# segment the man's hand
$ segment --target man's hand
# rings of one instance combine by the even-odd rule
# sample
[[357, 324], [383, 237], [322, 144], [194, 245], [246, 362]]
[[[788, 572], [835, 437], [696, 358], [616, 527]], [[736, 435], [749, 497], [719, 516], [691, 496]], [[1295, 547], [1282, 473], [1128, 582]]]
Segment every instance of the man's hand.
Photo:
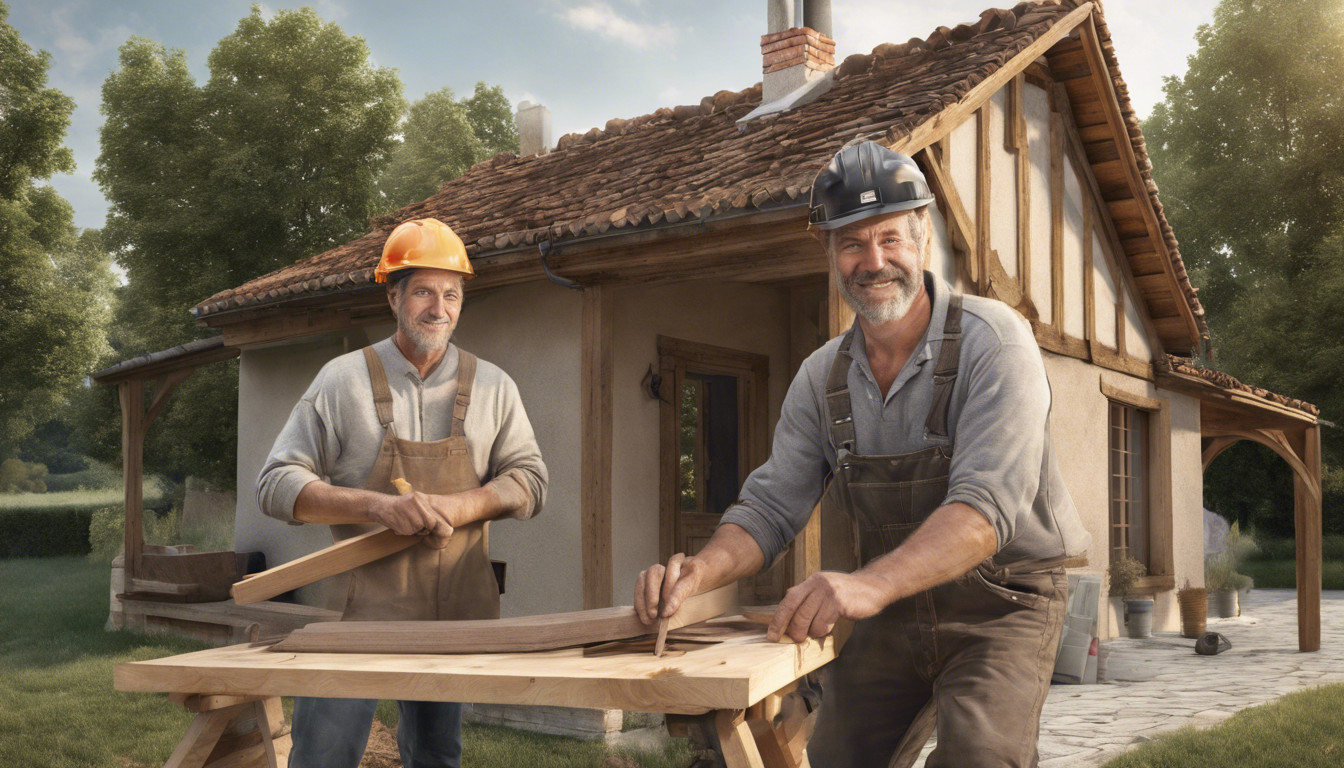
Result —
[[795, 642], [801, 642], [809, 636], [822, 637], [830, 634], [837, 620], [842, 617], [855, 620], [871, 617], [885, 608], [890, 603], [885, 582], [862, 573], [818, 572], [798, 585], [789, 589], [777, 608], [767, 633], [767, 640], [775, 642], [785, 635]]
[[634, 598], [636, 613], [644, 624], [652, 624], [663, 618], [672, 616], [686, 599], [699, 593], [706, 565], [701, 560], [678, 553], [671, 557], [666, 566], [656, 564], [640, 573], [637, 579]]
[[369, 516], [372, 521], [379, 523], [401, 535], [426, 534], [425, 544], [438, 550], [446, 547], [454, 529], [450, 521], [452, 507], [451, 496], [437, 496], [416, 492], [398, 496], [385, 495], [369, 510]]

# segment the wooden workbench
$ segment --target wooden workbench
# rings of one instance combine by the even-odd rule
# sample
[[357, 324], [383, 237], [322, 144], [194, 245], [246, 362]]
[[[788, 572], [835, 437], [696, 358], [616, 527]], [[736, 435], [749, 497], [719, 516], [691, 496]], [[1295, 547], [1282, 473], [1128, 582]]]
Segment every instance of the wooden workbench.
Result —
[[[834, 659], [837, 652], [834, 637], [797, 644], [769, 644], [761, 632], [699, 647], [671, 659], [638, 654], [585, 658], [579, 648], [543, 652], [463, 655], [412, 655], [273, 652], [262, 644], [238, 645], [116, 666], [114, 683], [116, 690], [196, 695], [191, 701], [219, 704], [218, 708], [201, 712], [177, 752], [193, 759], [169, 760], [171, 768], [211, 765], [226, 757], [215, 742], [199, 743], [202, 737], [216, 739], [226, 724], [254, 711], [261, 713], [266, 700], [281, 696], [311, 696], [558, 706], [696, 715], [711, 714], [729, 768], [768, 767], [791, 768], [800, 764], [797, 728], [776, 728], [771, 721], [780, 708], [780, 700], [801, 677]], [[268, 734], [264, 747], [273, 755]]]

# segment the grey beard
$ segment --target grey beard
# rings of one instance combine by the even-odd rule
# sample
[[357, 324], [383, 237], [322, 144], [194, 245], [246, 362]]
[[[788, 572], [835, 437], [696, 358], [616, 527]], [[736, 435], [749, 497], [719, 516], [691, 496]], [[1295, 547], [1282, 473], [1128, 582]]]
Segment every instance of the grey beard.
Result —
[[[920, 284], [915, 275], [905, 272], [894, 266], [890, 266], [879, 272], [861, 272], [847, 281], [832, 267], [838, 291], [856, 314], [874, 324], [884, 324], [901, 318], [908, 312], [919, 293]], [[891, 279], [896, 280], [899, 290], [898, 295], [888, 300], [869, 305], [854, 292], [853, 285], [860, 280], [871, 282], [881, 282]]]
[[450, 341], [454, 329], [450, 328], [447, 333], [436, 335], [425, 333], [415, 325], [414, 321], [404, 322], [399, 320], [399, 326], [403, 333], [415, 346], [417, 350], [423, 353], [433, 352], [445, 349]]

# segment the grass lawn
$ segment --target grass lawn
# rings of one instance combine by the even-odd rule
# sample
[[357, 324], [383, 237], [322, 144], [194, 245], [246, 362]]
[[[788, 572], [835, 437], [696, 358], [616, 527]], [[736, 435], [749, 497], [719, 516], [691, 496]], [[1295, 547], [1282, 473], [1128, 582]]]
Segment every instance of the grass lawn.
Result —
[[[1239, 570], [1252, 578], [1256, 587], [1265, 588], [1296, 588], [1296, 563], [1292, 560], [1248, 560], [1239, 565]], [[1322, 565], [1323, 590], [1344, 590], [1344, 561], [1336, 560], [1325, 560]]]
[[[186, 729], [192, 716], [160, 695], [116, 692], [112, 688], [112, 670], [116, 664], [199, 650], [205, 646], [185, 639], [103, 631], [108, 609], [108, 566], [76, 557], [0, 561], [0, 735], [0, 766], [7, 768], [123, 768], [133, 764], [162, 765]], [[675, 740], [666, 751], [655, 753], [608, 749], [604, 744], [469, 724], [464, 727], [464, 764], [479, 768], [510, 768], [514, 766], [597, 767], [608, 754], [618, 754], [645, 768], [681, 768], [691, 761], [684, 740]], [[380, 706], [380, 719], [395, 728], [396, 707]]]
[[[120, 508], [124, 502], [124, 489], [119, 485], [115, 487], [92, 490], [55, 491], [43, 493], [12, 493], [0, 495], [0, 508], [16, 510], [61, 507], [116, 506]], [[165, 490], [160, 479], [155, 476], [147, 476], [144, 481], [143, 492], [144, 499], [148, 502], [155, 502], [164, 495]]]
[[1186, 728], [1163, 735], [1107, 763], [1104, 768], [1194, 768], [1198, 766], [1234, 766], [1238, 768], [1324, 768], [1344, 765], [1344, 683], [1295, 692], [1268, 704], [1245, 709], [1217, 726], [1202, 730]]

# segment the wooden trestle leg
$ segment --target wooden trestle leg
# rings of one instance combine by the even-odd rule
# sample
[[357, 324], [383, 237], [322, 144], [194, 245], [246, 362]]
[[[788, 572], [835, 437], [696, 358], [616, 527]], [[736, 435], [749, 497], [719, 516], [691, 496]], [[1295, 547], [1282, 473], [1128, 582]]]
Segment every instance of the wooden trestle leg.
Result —
[[163, 768], [287, 768], [290, 739], [279, 697], [171, 694], [170, 699], [197, 714], [187, 731]]
[[797, 685], [796, 681], [746, 710], [719, 710], [712, 713], [713, 725], [724, 761], [728, 768], [807, 768], [808, 762], [804, 751], [815, 724], [816, 712], [809, 713], [802, 695], [793, 692]]

